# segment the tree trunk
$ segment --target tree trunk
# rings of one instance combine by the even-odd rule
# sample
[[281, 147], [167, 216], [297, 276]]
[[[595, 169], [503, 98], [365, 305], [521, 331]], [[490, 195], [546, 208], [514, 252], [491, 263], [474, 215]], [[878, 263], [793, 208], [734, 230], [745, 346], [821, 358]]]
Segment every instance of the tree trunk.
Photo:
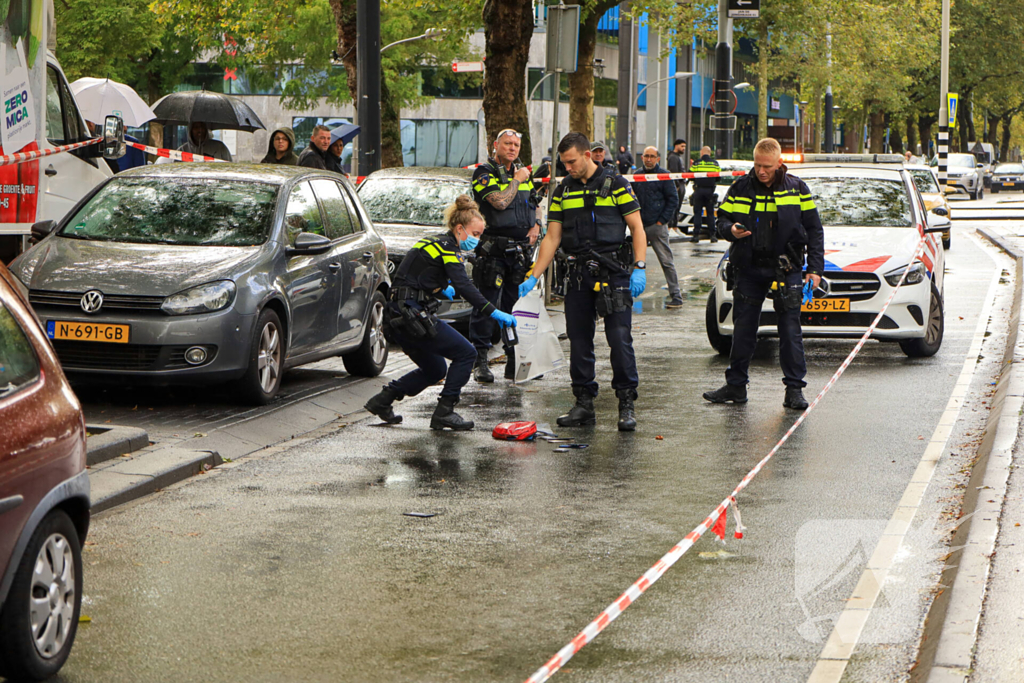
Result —
[[596, 46], [597, 25], [605, 10], [596, 7], [580, 25], [578, 52], [578, 67], [576, 72], [569, 74], [569, 130], [584, 134], [589, 140], [595, 140], [594, 103], [595, 86], [593, 62]]
[[511, 127], [522, 134], [520, 158], [526, 165], [532, 161], [532, 149], [526, 100], [526, 71], [531, 39], [534, 31], [533, 8], [531, 0], [486, 0], [483, 9], [486, 49], [486, 68], [483, 86], [483, 107], [485, 115], [487, 144], [489, 149], [499, 131]]
[[968, 143], [972, 140], [973, 127], [970, 121], [970, 92], [961, 92], [958, 106], [957, 117], [957, 125], [959, 133], [959, 145], [956, 151], [960, 152], [964, 152], [968, 151], [969, 147]]
[[998, 145], [999, 138], [998, 131], [1000, 120], [999, 116], [990, 112], [986, 112], [986, 129], [984, 138], [985, 142], [990, 143], [994, 145]]
[[913, 115], [908, 115], [905, 121], [906, 137], [907, 143], [906, 148], [910, 150], [913, 154], [917, 154], [918, 141], [917, 132]]
[[382, 126], [381, 131], [382, 135], [381, 160], [382, 168], [397, 167], [404, 167], [404, 162], [402, 151], [400, 128], [400, 111], [395, 105], [394, 100], [387, 85], [387, 81], [382, 71], [381, 80], [381, 120]]
[[922, 152], [926, 155], [932, 155], [936, 150], [930, 150], [929, 145], [933, 142], [932, 129], [933, 125], [937, 122], [937, 116], [933, 114], [919, 114], [917, 124], [919, 137], [922, 147]]
[[338, 41], [337, 52], [340, 57], [346, 71], [347, 83], [350, 95], [354, 101], [357, 91], [357, 61], [356, 44], [357, 40], [356, 17], [357, 0], [328, 0], [335, 18]]
[[768, 87], [769, 81], [768, 76], [770, 51], [769, 40], [768, 22], [766, 17], [762, 15], [759, 24], [758, 53], [758, 140], [768, 137]]
[[885, 131], [884, 116], [883, 112], [874, 111], [869, 114], [870, 138], [870, 146], [868, 151], [875, 154], [883, 152]]
[[1014, 114], [1003, 115], [1001, 119], [1003, 128], [1003, 132], [1000, 147], [1000, 159], [1004, 161], [1008, 161], [1008, 156], [1011, 139], [1011, 128]]
[[815, 106], [814, 137], [814, 153], [822, 153], [823, 109], [823, 90], [820, 84], [815, 86], [814, 92]]

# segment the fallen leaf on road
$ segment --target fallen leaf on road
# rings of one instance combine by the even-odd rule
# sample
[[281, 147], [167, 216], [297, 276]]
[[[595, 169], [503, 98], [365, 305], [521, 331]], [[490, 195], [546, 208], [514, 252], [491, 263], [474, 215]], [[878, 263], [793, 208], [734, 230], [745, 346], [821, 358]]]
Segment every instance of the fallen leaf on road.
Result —
[[208, 435], [205, 433], [199, 432], [195, 432], [194, 435], [194, 437], [205, 437]]
[[664, 437], [660, 435], [659, 435], [654, 438], [657, 440], [664, 440]]
[[725, 550], [718, 550], [714, 551], [707, 551], [698, 553], [698, 556], [703, 559], [727, 559], [738, 556], [737, 554], [729, 552]]
[[86, 615], [80, 615], [79, 619], [79, 623], [91, 623], [91, 617], [90, 617]]

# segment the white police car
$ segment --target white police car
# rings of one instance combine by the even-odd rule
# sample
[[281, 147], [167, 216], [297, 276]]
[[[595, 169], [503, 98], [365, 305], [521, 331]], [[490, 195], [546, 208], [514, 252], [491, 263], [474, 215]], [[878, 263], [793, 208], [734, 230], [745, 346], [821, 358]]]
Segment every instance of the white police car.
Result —
[[[811, 190], [825, 230], [825, 273], [821, 292], [827, 294], [802, 307], [801, 320], [803, 337], [860, 338], [885, 304], [907, 266], [911, 266], [902, 286], [872, 334], [873, 339], [898, 342], [908, 357], [933, 356], [941, 346], [944, 328], [943, 297], [944, 252], [940, 233], [949, 226], [949, 219], [927, 212], [910, 173], [902, 167], [900, 155], [804, 155], [802, 163], [788, 163], [789, 172], [803, 179]], [[717, 268], [715, 286], [707, 301], [706, 318], [707, 335], [712, 346], [721, 354], [729, 354], [733, 330], [732, 314], [733, 299], [726, 282], [728, 250]], [[760, 319], [759, 336], [777, 336], [776, 316], [771, 299], [766, 299]], [[915, 256], [923, 237], [924, 249]]]

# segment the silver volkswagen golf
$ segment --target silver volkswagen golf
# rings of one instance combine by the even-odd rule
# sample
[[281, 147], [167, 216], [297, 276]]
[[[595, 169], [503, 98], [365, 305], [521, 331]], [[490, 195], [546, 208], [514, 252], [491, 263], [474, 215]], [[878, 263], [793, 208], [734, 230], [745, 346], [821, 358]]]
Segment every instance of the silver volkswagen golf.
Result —
[[54, 225], [35, 225], [34, 233], [50, 232], [44, 239], [13, 262], [10, 270], [23, 283], [69, 377], [111, 378], [124, 383], [192, 384], [233, 382], [248, 402], [266, 403], [276, 395], [285, 369], [340, 354], [349, 373], [374, 377], [384, 370], [388, 351], [382, 334], [383, 310], [389, 284], [386, 249], [349, 182], [336, 174], [289, 166], [178, 163], [140, 168], [110, 178]]

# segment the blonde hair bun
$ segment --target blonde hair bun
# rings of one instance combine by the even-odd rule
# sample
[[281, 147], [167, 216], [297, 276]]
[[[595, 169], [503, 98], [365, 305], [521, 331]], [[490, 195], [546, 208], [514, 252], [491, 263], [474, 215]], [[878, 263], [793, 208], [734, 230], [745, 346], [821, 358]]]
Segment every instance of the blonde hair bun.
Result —
[[462, 195], [456, 196], [456, 200], [445, 209], [444, 216], [444, 224], [449, 231], [453, 230], [456, 226], [460, 225], [464, 226], [476, 219], [484, 220], [477, 203], [468, 195]]

